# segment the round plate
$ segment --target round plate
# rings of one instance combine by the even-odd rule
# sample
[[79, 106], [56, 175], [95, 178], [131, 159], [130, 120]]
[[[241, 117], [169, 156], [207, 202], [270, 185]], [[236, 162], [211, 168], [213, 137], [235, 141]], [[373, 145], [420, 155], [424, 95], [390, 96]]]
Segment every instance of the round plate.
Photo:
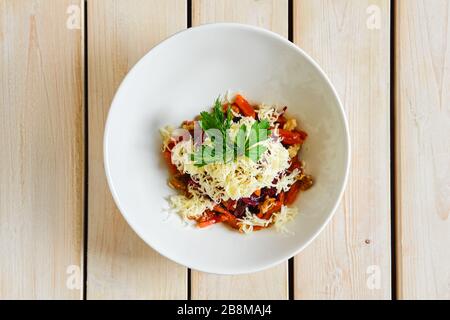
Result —
[[[172, 260], [196, 270], [220, 274], [235, 274], [253, 272], [273, 266], [293, 256], [310, 243], [326, 225], [336, 208], [347, 180], [350, 150], [348, 128], [343, 109], [335, 90], [319, 66], [306, 54], [293, 44], [275, 33], [246, 25], [223, 23], [205, 25], [180, 32], [162, 42], [143, 57], [126, 76], [116, 94], [109, 112], [104, 136], [104, 159], [107, 178], [114, 200], [126, 220], [138, 235], [155, 250]], [[301, 194], [296, 203], [300, 214], [286, 226], [292, 233], [282, 234], [271, 228], [245, 235], [221, 225], [200, 229], [187, 225], [174, 213], [168, 212], [167, 197], [175, 192], [167, 186], [168, 172], [161, 155], [161, 140], [158, 129], [169, 124], [177, 127], [183, 120], [192, 119], [202, 111], [209, 108], [218, 96], [229, 90], [240, 92], [252, 102], [288, 106], [289, 114], [297, 119], [301, 128], [310, 134], [300, 154], [306, 164], [307, 172], [313, 175], [316, 183], [311, 189]]]

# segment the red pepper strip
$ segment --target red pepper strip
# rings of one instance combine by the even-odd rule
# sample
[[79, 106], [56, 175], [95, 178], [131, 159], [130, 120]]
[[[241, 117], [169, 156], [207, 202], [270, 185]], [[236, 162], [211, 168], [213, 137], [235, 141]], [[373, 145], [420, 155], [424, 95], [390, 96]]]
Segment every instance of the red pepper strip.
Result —
[[229, 225], [233, 228], [235, 229], [239, 229], [239, 225], [238, 225], [236, 217], [227, 210], [218, 205], [217, 205], [212, 209], [217, 212], [218, 212], [222, 215], [226, 216], [227, 218], [227, 220], [222, 221], [226, 223]]
[[254, 226], [253, 229], [253, 231], [258, 231], [266, 227], [260, 226]]
[[230, 107], [231, 107], [231, 108], [235, 113], [239, 113], [239, 108], [234, 104], [230, 105], [229, 103], [224, 103], [226, 104], [222, 104], [222, 109], [225, 114]]
[[278, 131], [280, 136], [283, 138], [282, 143], [285, 144], [290, 145], [303, 143], [307, 136], [306, 132], [300, 131], [288, 131], [283, 129], [279, 129]]
[[235, 102], [236, 104], [239, 108], [243, 115], [251, 117], [253, 118], [256, 118], [256, 114], [254, 109], [248, 102], [248, 101], [239, 94], [238, 94], [235, 99]]
[[300, 181], [296, 181], [291, 187], [287, 193], [285, 199], [285, 204], [288, 205], [292, 204], [295, 200], [297, 197], [300, 190], [301, 184], [301, 182]]
[[282, 192], [279, 194], [279, 198], [278, 198], [282, 205], [283, 203], [284, 205], [285, 196], [284, 192]]
[[281, 201], [277, 201], [276, 204], [265, 213], [263, 219], [268, 220], [269, 220], [273, 213], [276, 212], [280, 211], [282, 206], [282, 202]]
[[167, 148], [169, 149], [167, 150], [172, 150], [173, 148], [176, 144], [174, 140], [171, 140], [168, 144]]
[[301, 170], [301, 163], [298, 158], [298, 156], [296, 156], [291, 159], [291, 164], [287, 171], [290, 172], [294, 171], [296, 169]]
[[280, 124], [281, 127], [283, 127], [283, 126], [287, 121], [286, 117], [285, 117], [282, 115], [280, 115], [277, 120], [276, 122]]
[[224, 222], [226, 223], [231, 227], [235, 229], [240, 229], [240, 227], [236, 219], [231, 219]]
[[233, 200], [229, 199], [230, 200], [222, 201], [221, 205], [222, 204], [228, 211], [232, 211], [235, 206], [236, 202], [237, 201]]
[[200, 228], [203, 228], [211, 225], [217, 223], [215, 222], [219, 222], [214, 218], [211, 219], [203, 222], [200, 222], [196, 225]]
[[169, 185], [178, 190], [183, 191], [187, 191], [187, 185], [183, 179], [178, 175], [173, 175], [169, 180]]
[[215, 205], [213, 208], [213, 211], [224, 214], [231, 214], [228, 211], [219, 205]]
[[227, 220], [225, 221], [232, 222], [236, 222], [236, 217], [227, 210], [218, 205], [217, 205], [212, 209], [215, 211], [227, 217]]
[[171, 158], [171, 152], [167, 150], [166, 150], [164, 151], [163, 152], [163, 156], [168, 166], [170, 173], [174, 174], [178, 172], [178, 170], [176, 166], [172, 163]]
[[225, 214], [219, 214], [218, 217], [218, 222], [222, 222], [230, 220], [229, 219], [229, 217]]
[[215, 217], [215, 213], [214, 212], [210, 210], [206, 210], [201, 217], [200, 216], [197, 220], [198, 223], [207, 221]]
[[299, 130], [295, 130], [296, 133], [297, 131], [300, 135], [303, 143], [305, 141], [308, 136], [308, 135], [305, 131]]

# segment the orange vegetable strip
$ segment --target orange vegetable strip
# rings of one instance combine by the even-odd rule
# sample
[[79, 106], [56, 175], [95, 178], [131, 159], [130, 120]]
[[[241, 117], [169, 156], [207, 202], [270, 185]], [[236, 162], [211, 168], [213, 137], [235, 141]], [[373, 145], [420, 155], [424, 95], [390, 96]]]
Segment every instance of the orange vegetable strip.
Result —
[[301, 164], [298, 158], [298, 155], [297, 155], [291, 159], [291, 164], [289, 168], [288, 169], [289, 172], [291, 172], [295, 170], [296, 169], [300, 170], [301, 168]]
[[242, 95], [238, 94], [235, 99], [235, 102], [236, 104], [239, 108], [243, 115], [251, 117], [253, 118], [256, 118], [256, 114], [254, 109]]
[[278, 131], [279, 135], [283, 138], [282, 142], [285, 144], [290, 145], [303, 143], [307, 136], [306, 132], [300, 131], [288, 131], [283, 129], [279, 129]]
[[220, 206], [221, 205], [216, 205], [213, 209], [213, 210], [226, 216], [227, 216], [228, 220], [234, 220], [237, 218], [234, 215], [227, 210]]
[[281, 192], [279, 195], [279, 201], [282, 203], [280, 204], [284, 204], [285, 195], [284, 192]]
[[219, 222], [223, 222], [229, 220], [229, 217], [225, 214], [221, 214], [218, 216]]
[[281, 127], [287, 122], [287, 119], [282, 115], [280, 116], [279, 116], [276, 122], [278, 122], [279, 123]]
[[270, 209], [265, 213], [263, 219], [268, 220], [269, 220], [273, 213], [279, 211], [281, 209], [282, 203], [281, 201], [277, 201], [277, 203]]
[[235, 206], [236, 202], [237, 201], [233, 200], [229, 199], [230, 200], [222, 201], [221, 205], [222, 204], [228, 211], [232, 211], [234, 206]]
[[295, 200], [297, 197], [300, 190], [301, 184], [301, 182], [300, 181], [296, 181], [291, 187], [287, 193], [285, 197], [285, 204], [288, 205], [292, 204]]
[[221, 206], [220, 205], [216, 205], [213, 207], [213, 211], [215, 211], [219, 213], [226, 214], [232, 214], [230, 213], [225, 209]]
[[163, 152], [163, 156], [168, 166], [170, 173], [174, 174], [178, 172], [178, 170], [176, 166], [172, 163], [171, 158], [171, 152], [167, 150]]
[[229, 225], [231, 227], [235, 229], [239, 229], [239, 226], [236, 219], [230, 219], [224, 222]]
[[213, 218], [214, 218], [215, 214], [213, 211], [209, 210], [205, 210], [201, 217], [200, 216], [197, 220], [197, 222], [202, 222], [207, 221]]
[[211, 225], [216, 223], [218, 221], [214, 218], [203, 222], [201, 222], [196, 225], [200, 228], [203, 228]]

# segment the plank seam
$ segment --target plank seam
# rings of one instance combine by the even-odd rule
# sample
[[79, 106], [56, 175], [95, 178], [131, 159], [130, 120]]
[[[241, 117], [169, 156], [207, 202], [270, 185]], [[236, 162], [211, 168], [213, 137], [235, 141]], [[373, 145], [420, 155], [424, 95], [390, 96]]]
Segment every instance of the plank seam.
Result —
[[87, 0], [83, 0], [84, 12], [83, 30], [84, 60], [84, 95], [83, 99], [84, 105], [84, 173], [84, 191], [83, 214], [84, 221], [83, 222], [83, 288], [82, 299], [87, 301], [87, 272], [88, 270], [87, 266], [88, 250], [88, 199], [89, 159], [88, 155], [89, 145], [89, 127], [88, 122], [89, 118], [88, 109], [88, 27], [87, 4]]
[[[192, 0], [186, 0], [187, 10], [186, 17], [187, 15], [187, 28], [191, 28], [192, 26]], [[191, 291], [192, 293], [191, 284], [192, 286], [191, 275], [191, 269], [189, 268], [187, 268], [187, 300], [192, 300]]]
[[192, 27], [192, 0], [187, 0], [187, 28], [188, 28]]
[[[294, 300], [295, 285], [294, 278], [295, 273], [294, 264], [294, 257], [293, 257], [288, 260], [288, 300]], [[294, 5], [294, 0], [288, 0], [288, 40], [293, 43], [294, 19], [294, 9], [293, 11]]]
[[293, 39], [293, 35], [294, 23], [293, 25], [294, 19], [294, 0], [288, 0], [288, 40], [292, 42], [294, 41]]
[[391, 186], [391, 267], [391, 300], [397, 300], [397, 264], [396, 235], [396, 225], [397, 221], [396, 216], [396, 150], [396, 119], [395, 106], [396, 84], [395, 74], [396, 66], [395, 54], [396, 48], [396, 0], [391, 0], [390, 25], [390, 158], [391, 162], [390, 166]]

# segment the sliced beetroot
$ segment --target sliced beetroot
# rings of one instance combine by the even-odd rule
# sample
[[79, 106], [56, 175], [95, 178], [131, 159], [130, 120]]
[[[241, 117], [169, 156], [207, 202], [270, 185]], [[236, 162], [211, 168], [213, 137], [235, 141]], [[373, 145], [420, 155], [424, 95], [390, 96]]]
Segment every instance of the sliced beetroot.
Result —
[[248, 206], [241, 198], [237, 203], [236, 208], [233, 213], [238, 218], [243, 216], [245, 212], [246, 207]]
[[276, 196], [277, 192], [276, 188], [274, 187], [270, 187], [272, 188], [263, 188], [261, 193], [261, 197], [262, 195], [264, 199], [265, 196], [271, 197], [272, 198]]
[[250, 212], [254, 214], [260, 213], [259, 212], [259, 207], [257, 206], [250, 206], [248, 207]]
[[261, 195], [258, 196], [254, 194], [253, 194], [249, 197], [240, 199], [248, 205], [251, 206], [256, 206], [260, 203], [262, 198]]
[[253, 199], [250, 197], [248, 198], [242, 198], [241, 200], [246, 204], [250, 206], [254, 206], [258, 205], [259, 202], [258, 199]]

